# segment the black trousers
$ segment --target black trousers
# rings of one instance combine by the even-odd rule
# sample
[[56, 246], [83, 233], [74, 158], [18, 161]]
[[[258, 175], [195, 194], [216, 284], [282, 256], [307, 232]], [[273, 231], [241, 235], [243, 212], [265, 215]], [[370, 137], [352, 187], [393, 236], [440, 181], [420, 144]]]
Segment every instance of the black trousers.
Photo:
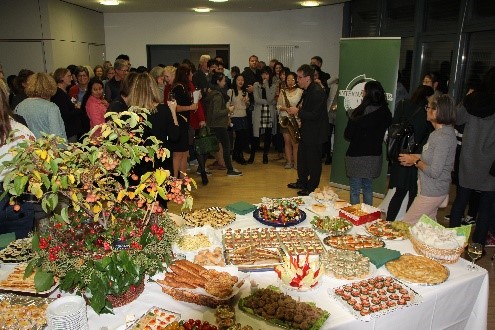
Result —
[[232, 171], [233, 167], [230, 152], [231, 151], [230, 142], [228, 134], [227, 127], [212, 127], [211, 129], [214, 133], [222, 146], [223, 151], [223, 155], [224, 161], [228, 171]]
[[306, 143], [302, 142], [299, 144], [298, 153], [297, 167], [298, 177], [298, 183], [307, 190], [311, 192], [315, 190], [319, 186], [322, 169], [321, 159], [322, 149], [322, 143]]
[[242, 129], [238, 130], [235, 130], [234, 151], [234, 156], [238, 157], [242, 157], [243, 155], [243, 151], [248, 147], [249, 143], [249, 133], [248, 129]]
[[414, 185], [414, 187], [410, 187], [407, 189], [396, 187], [396, 190], [391, 200], [390, 201], [387, 213], [387, 221], [395, 221], [398, 214], [403, 201], [407, 193], [409, 192], [407, 207], [407, 211], [412, 204], [417, 194], [417, 185]]

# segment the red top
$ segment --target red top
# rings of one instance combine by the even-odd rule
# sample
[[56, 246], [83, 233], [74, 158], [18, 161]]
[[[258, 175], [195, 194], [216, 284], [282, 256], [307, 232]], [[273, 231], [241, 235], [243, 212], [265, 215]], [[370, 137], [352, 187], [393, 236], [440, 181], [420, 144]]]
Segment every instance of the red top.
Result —
[[[198, 109], [195, 111], [190, 111], [190, 115], [189, 122], [190, 126], [194, 128], [195, 129], [199, 129], [200, 127], [200, 122], [205, 121], [205, 117], [203, 105], [201, 99], [198, 103]], [[195, 92], [195, 87], [193, 83], [191, 82], [190, 81], [188, 87], [191, 92]]]

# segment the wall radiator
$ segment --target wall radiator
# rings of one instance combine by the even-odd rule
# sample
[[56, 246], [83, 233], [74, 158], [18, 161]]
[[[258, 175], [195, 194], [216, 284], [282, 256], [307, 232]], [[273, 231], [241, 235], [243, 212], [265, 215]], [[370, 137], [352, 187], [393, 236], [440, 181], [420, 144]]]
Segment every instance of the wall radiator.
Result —
[[266, 63], [268, 63], [272, 59], [276, 59], [280, 61], [284, 66], [294, 70], [293, 66], [294, 62], [294, 52], [297, 47], [293, 45], [267, 45], [268, 51], [268, 55]]

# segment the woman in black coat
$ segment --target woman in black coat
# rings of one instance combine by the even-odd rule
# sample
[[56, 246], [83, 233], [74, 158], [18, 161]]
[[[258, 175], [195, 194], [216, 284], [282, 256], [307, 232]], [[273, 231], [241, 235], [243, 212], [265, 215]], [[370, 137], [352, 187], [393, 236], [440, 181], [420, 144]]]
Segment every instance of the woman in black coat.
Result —
[[[432, 87], [424, 85], [420, 85], [414, 92], [412, 96], [409, 100], [403, 100], [397, 104], [392, 122], [392, 124], [397, 124], [407, 120], [414, 127], [414, 135], [416, 146], [412, 153], [421, 153], [423, 146], [426, 142], [430, 133], [433, 129], [432, 125], [426, 120], [426, 112], [424, 109], [428, 102], [427, 98], [435, 93]], [[417, 168], [414, 166], [402, 166], [396, 162], [389, 166], [390, 176], [389, 188], [397, 188], [389, 204], [387, 215], [387, 221], [395, 221], [407, 192], [409, 194], [407, 208], [408, 210], [417, 194]]]
[[372, 179], [376, 178], [380, 175], [382, 166], [382, 152], [384, 135], [391, 122], [392, 118], [388, 105], [384, 89], [378, 81], [368, 81], [364, 87], [362, 103], [350, 113], [348, 122], [343, 136], [350, 142], [345, 159], [346, 171], [350, 184], [350, 204], [360, 204], [360, 194], [362, 188], [363, 194], [363, 202], [371, 206], [373, 201]]

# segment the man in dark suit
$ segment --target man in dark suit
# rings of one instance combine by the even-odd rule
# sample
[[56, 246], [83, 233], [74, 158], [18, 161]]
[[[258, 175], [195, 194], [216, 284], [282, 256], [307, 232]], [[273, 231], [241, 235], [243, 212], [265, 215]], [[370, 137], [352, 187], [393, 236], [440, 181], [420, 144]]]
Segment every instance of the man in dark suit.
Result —
[[292, 115], [297, 115], [301, 121], [300, 133], [301, 135], [301, 140], [299, 144], [297, 166], [298, 178], [297, 182], [288, 184], [288, 188], [301, 189], [296, 193], [301, 196], [307, 196], [316, 189], [319, 185], [322, 168], [321, 160], [322, 148], [322, 144], [328, 140], [327, 134], [328, 116], [326, 107], [327, 95], [321, 86], [313, 82], [314, 70], [310, 65], [304, 64], [297, 71], [297, 79], [299, 87], [305, 90], [303, 94], [301, 107], [290, 107], [287, 112]]

